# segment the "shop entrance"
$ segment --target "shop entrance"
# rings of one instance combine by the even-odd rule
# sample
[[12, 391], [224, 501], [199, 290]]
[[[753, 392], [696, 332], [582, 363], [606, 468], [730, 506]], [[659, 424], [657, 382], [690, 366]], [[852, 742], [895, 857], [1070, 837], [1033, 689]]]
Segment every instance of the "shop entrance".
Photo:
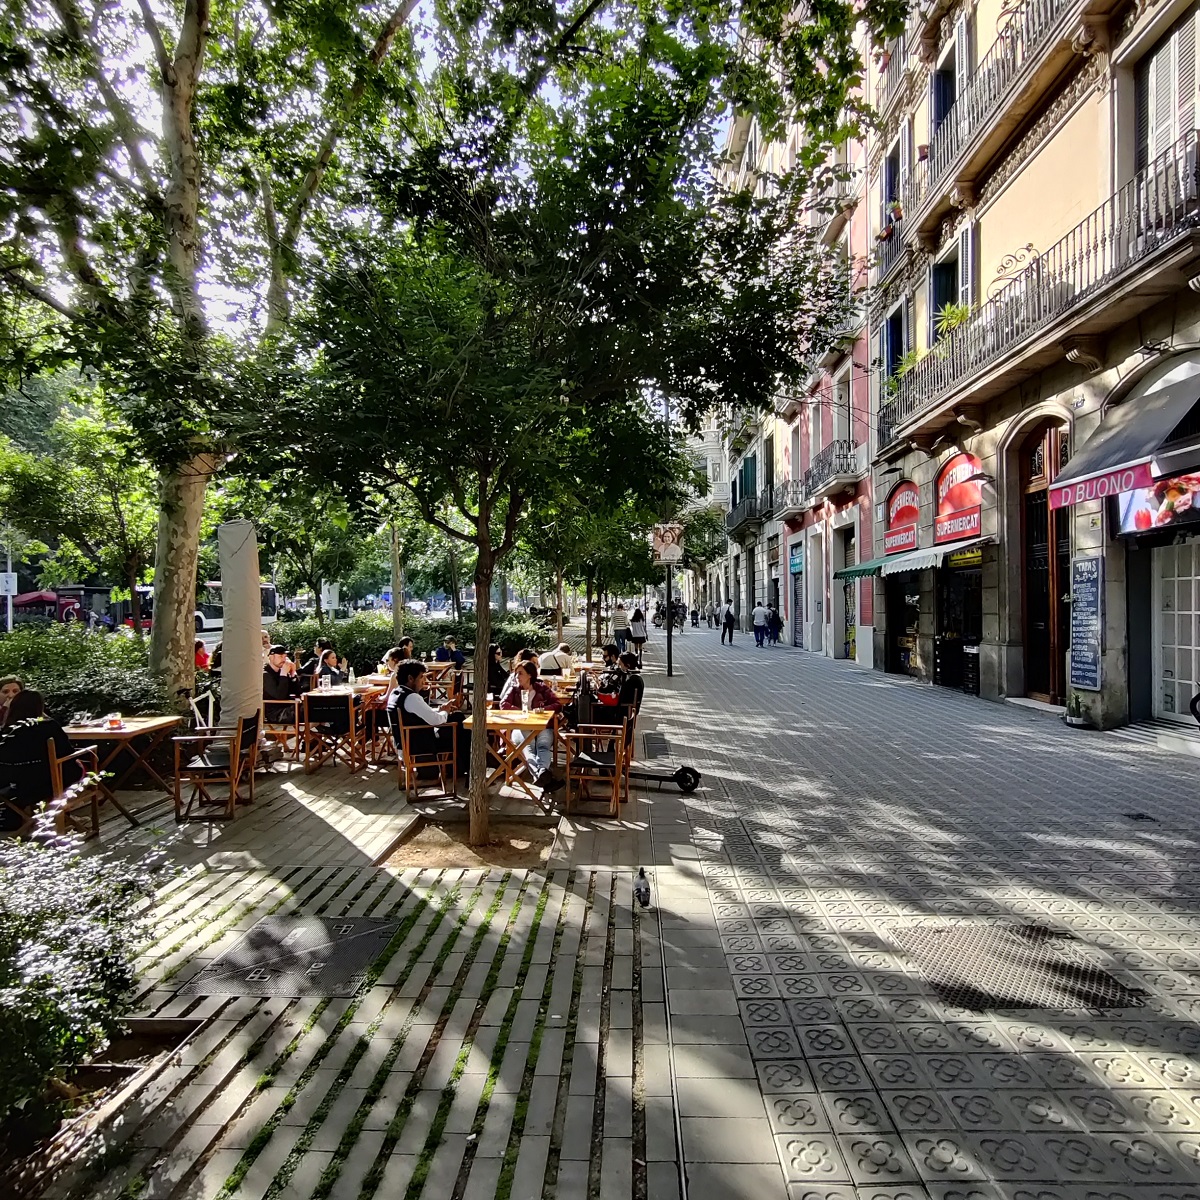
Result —
[[[947, 566], [937, 571], [937, 606], [938, 634], [935, 645], [935, 683], [978, 693], [977, 648], [982, 636], [982, 570], [973, 561], [963, 566]], [[981, 551], [965, 552], [973, 558], [980, 557]]]
[[887, 630], [886, 671], [898, 674], [917, 674], [915, 663], [920, 614], [920, 592], [916, 572], [885, 576], [885, 595]]
[[1066, 702], [1065, 657], [1069, 642], [1070, 612], [1070, 508], [1052, 510], [1049, 506], [1049, 486], [1069, 456], [1067, 432], [1054, 422], [1039, 426], [1020, 449], [1022, 490], [1024, 659], [1026, 696], [1056, 705]]
[[[857, 579], [850, 578], [842, 581], [842, 626], [840, 639], [842, 646], [842, 657], [854, 661], [857, 655], [856, 640], [857, 608]], [[848, 568], [857, 564], [854, 529], [849, 529], [843, 533], [843, 566]]]
[[1154, 673], [1154, 715], [1161, 719], [1194, 725], [1189, 708], [1190, 700], [1200, 689], [1200, 540], [1190, 539], [1181, 544], [1156, 547], [1153, 551]]
[[795, 647], [804, 648], [804, 571], [795, 571], [792, 575], [792, 643]]

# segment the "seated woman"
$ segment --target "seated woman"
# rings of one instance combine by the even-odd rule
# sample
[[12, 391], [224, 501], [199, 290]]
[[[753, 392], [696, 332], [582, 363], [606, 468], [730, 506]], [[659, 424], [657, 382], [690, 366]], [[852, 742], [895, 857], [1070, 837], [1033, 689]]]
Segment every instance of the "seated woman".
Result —
[[336, 652], [332, 649], [327, 649], [322, 652], [319, 666], [316, 672], [316, 679], [330, 678], [330, 686], [336, 687], [348, 683], [348, 674], [342, 670]]
[[[22, 690], [9, 705], [8, 722], [0, 736], [0, 790], [13, 790], [8, 803], [28, 812], [53, 797], [47, 742], [53, 737], [57, 756], [63, 757], [71, 753], [73, 748], [60, 723], [46, 714], [42, 695], [35, 690]], [[63, 782], [66, 787], [78, 781], [82, 770], [77, 761], [65, 765]], [[2, 820], [3, 829], [16, 829], [23, 823], [17, 815], [5, 807]]]
[[13, 675], [8, 675], [0, 679], [0, 727], [7, 724], [9, 711], [13, 699], [24, 690], [24, 683], [20, 677]]
[[210, 656], [202, 639], [194, 639], [194, 665], [196, 670], [204, 671], [208, 669], [210, 661]]
[[510, 673], [509, 668], [504, 664], [502, 650], [499, 644], [493, 643], [489, 645], [487, 691], [498, 699], [507, 683]]
[[439, 728], [451, 722], [459, 724], [456, 747], [456, 775], [466, 775], [470, 757], [470, 732], [460, 726], [466, 715], [458, 710], [457, 703], [450, 700], [437, 709], [428, 704], [428, 673], [426, 664], [417, 659], [405, 659], [398, 664], [394, 689], [388, 699], [387, 708], [398, 753], [401, 745], [401, 726], [409, 728], [409, 743], [415, 755], [432, 753], [439, 748]]
[[[527, 661], [519, 664], [501, 696], [500, 708], [509, 710], [518, 709], [560, 711], [562, 704], [553, 690], [538, 678], [537, 662]], [[549, 771], [553, 754], [553, 729], [549, 726], [535, 735], [522, 731], [514, 731], [513, 742], [520, 747], [534, 784], [552, 790], [562, 784], [552, 780]]]

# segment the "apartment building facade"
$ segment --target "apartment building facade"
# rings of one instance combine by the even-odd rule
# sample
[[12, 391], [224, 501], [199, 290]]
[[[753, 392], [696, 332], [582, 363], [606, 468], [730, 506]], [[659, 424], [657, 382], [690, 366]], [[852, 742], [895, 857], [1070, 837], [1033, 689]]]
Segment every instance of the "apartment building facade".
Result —
[[1102, 728], [1138, 719], [1189, 720], [1188, 702], [1200, 684], [1200, 560], [1190, 528], [1193, 472], [1200, 464], [1200, 309], [1200, 200], [1197, 195], [1196, 4], [1115, 5], [1106, 0], [980, 1], [926, 7], [874, 66], [882, 133], [868, 146], [869, 196], [876, 246], [870, 304], [876, 421], [873, 467], [880, 522], [869, 574], [875, 589], [875, 660], [881, 668], [992, 697], [1074, 706]]
[[[861, 323], [821, 363], [801, 395], [782, 397], [767, 417], [734, 421], [723, 437], [730, 472], [729, 555], [711, 574], [745, 615], [756, 598], [777, 599], [793, 645], [986, 697], [1077, 708], [1100, 728], [1143, 719], [1190, 722], [1189, 701], [1200, 689], [1200, 375], [1200, 175], [1197, 127], [1197, 4], [1108, 0], [925, 0], [896, 42], [872, 57], [867, 83], [880, 115], [879, 130], [846, 152], [853, 182], [822, 235], [844, 251], [851, 286], [862, 294]], [[729, 133], [730, 186], [752, 186], [756, 166], [783, 163], [788, 146], [762, 146], [745, 120]]]
[[[767, 414], [735, 414], [723, 432], [730, 469], [730, 506], [725, 522], [730, 545], [727, 560], [714, 574], [713, 586], [733, 602], [742, 628], [749, 630], [750, 612], [757, 601], [776, 606], [784, 622], [783, 641], [812, 652], [871, 665], [874, 653], [873, 618], [874, 595], [871, 580], [837, 579], [834, 573], [871, 556], [874, 536], [870, 470], [872, 417], [866, 295], [868, 281], [870, 225], [866, 209], [866, 146], [855, 141], [839, 151], [832, 178], [803, 219], [811, 221], [820, 240], [838, 258], [853, 304], [834, 346], [818, 360], [804, 387], [781, 394]], [[785, 168], [798, 150], [798, 129], [787, 142], [763, 145], [753, 122], [745, 117], [729, 133], [727, 185], [756, 187], [759, 176]]]

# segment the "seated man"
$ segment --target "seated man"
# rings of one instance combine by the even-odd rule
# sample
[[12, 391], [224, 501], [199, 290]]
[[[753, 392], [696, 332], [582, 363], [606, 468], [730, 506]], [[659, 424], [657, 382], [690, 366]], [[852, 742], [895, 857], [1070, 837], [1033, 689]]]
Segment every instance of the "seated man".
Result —
[[300, 694], [300, 684], [296, 666], [287, 656], [286, 648], [280, 644], [272, 644], [268, 650], [267, 661], [263, 668], [263, 687], [264, 709], [263, 718], [266, 723], [290, 723], [294, 718], [294, 706], [290, 704], [271, 704], [270, 701], [291, 701]]
[[[563, 706], [552, 689], [538, 678], [537, 664], [531, 660], [518, 665], [501, 698], [500, 708], [510, 710], [519, 709], [559, 712]], [[548, 727], [534, 735], [521, 731], [514, 731], [513, 742], [522, 748], [522, 753], [534, 784], [550, 791], [562, 785], [551, 779], [549, 771], [553, 755], [553, 728]]]
[[619, 657], [619, 665], [624, 669], [624, 676], [618, 692], [618, 706], [628, 706], [635, 715], [639, 712], [644, 694], [645, 682], [640, 670], [637, 655], [631, 652], [626, 652]]
[[543, 675], [549, 674], [560, 675], [567, 671], [573, 671], [575, 667], [575, 658], [571, 651], [569, 643], [561, 641], [555, 648], [542, 654], [538, 660], [539, 671]]
[[439, 728], [450, 722], [459, 723], [456, 751], [455, 773], [461, 776], [467, 773], [470, 757], [470, 732], [460, 726], [466, 715], [458, 709], [457, 702], [449, 701], [436, 709], [427, 702], [428, 688], [427, 664], [415, 659], [401, 661], [397, 668], [395, 686], [387, 701], [388, 714], [398, 752], [401, 745], [401, 727], [409, 727], [411, 752], [416, 755], [434, 753], [439, 747]]
[[456, 640], [452, 635], [447, 635], [443, 640], [443, 645], [437, 648], [434, 659], [439, 662], [453, 662], [456, 669], [461, 669], [465, 662], [465, 655], [457, 649]]

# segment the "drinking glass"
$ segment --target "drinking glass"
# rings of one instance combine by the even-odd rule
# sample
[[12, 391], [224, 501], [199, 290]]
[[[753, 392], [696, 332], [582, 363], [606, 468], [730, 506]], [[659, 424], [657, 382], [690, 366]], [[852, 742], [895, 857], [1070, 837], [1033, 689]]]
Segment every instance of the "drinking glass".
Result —
[[523, 690], [521, 694], [521, 702], [522, 712], [526, 714], [530, 711], [531, 692]]
[[332, 686], [332, 679], [328, 676], [320, 676], [318, 682], [318, 686], [320, 690], [329, 690]]

